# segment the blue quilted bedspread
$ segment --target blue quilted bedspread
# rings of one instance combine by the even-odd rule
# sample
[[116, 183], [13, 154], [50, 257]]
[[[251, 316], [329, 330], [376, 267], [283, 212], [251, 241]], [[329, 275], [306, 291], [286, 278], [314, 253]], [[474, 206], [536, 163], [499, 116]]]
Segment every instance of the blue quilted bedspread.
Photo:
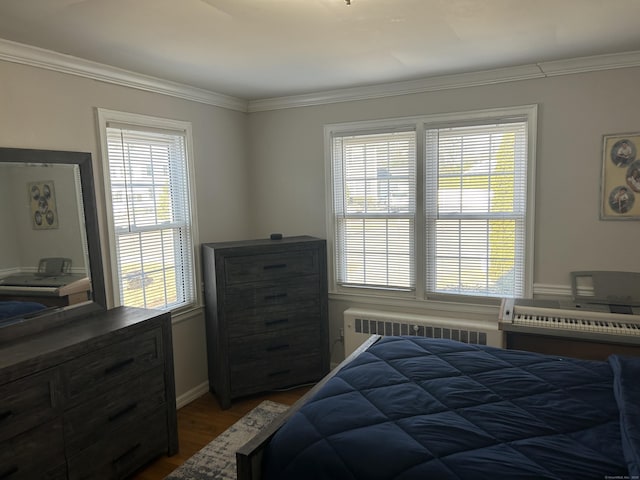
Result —
[[422, 479], [587, 479], [640, 478], [640, 359], [611, 356], [608, 362], [589, 361], [416, 337], [384, 337], [342, 370], [278, 431], [271, 441], [264, 458], [264, 476], [267, 480], [356, 479]]
[[23, 315], [38, 311], [46, 308], [45, 305], [35, 302], [13, 301], [0, 301], [0, 321], [11, 318], [16, 316]]

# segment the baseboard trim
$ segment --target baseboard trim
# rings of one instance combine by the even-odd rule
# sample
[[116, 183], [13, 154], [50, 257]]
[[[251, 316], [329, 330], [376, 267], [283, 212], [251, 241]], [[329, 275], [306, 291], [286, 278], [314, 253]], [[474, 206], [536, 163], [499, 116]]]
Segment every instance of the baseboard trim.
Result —
[[199, 385], [181, 395], [176, 398], [176, 408], [179, 409], [183, 407], [205, 394], [209, 391], [209, 384], [207, 380]]

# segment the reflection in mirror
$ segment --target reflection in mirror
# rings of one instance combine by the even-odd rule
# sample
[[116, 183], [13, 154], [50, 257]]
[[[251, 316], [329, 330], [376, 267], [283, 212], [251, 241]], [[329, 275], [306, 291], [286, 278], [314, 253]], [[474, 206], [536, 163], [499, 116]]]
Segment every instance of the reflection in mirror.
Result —
[[2, 230], [0, 237], [0, 326], [17, 325], [38, 317], [44, 318], [55, 314], [55, 318], [69, 317], [76, 306], [105, 308], [105, 300], [90, 153], [0, 148], [0, 223]]

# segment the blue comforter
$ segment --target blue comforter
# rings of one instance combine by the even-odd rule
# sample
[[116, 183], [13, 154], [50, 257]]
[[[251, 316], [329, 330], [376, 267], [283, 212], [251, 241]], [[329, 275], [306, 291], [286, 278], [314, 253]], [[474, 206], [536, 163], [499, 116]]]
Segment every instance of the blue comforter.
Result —
[[385, 337], [340, 371], [275, 434], [265, 454], [263, 468], [266, 480], [357, 479], [367, 480], [458, 479], [583, 479], [638, 478], [640, 471], [640, 359], [611, 356], [608, 362], [589, 361], [467, 344], [452, 341], [409, 337]]
[[46, 306], [40, 303], [23, 301], [0, 301], [0, 321], [5, 320], [10, 318], [35, 312], [46, 308]]

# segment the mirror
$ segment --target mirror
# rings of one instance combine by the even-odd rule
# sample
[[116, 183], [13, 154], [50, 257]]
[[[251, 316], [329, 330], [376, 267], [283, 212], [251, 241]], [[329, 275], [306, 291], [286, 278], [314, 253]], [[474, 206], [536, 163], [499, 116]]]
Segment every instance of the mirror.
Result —
[[47, 328], [47, 319], [52, 323], [69, 318], [83, 311], [106, 308], [106, 300], [100, 246], [91, 153], [8, 148], [0, 148], [0, 278], [0, 317], [1, 337], [7, 337], [6, 327], [13, 326], [23, 328], [24, 323], [39, 324], [38, 329]]

